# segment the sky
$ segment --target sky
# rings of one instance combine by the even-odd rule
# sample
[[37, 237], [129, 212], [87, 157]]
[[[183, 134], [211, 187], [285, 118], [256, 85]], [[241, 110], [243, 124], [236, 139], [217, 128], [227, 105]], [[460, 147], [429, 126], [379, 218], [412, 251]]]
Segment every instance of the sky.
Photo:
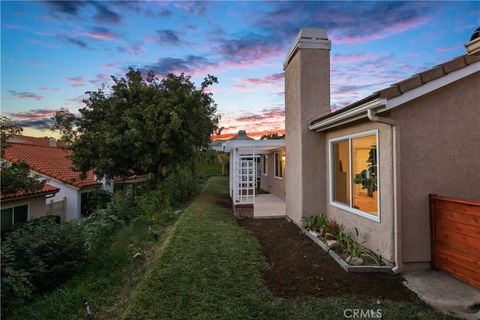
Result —
[[207, 74], [216, 75], [219, 81], [211, 90], [221, 116], [222, 137], [228, 137], [240, 130], [246, 130], [252, 137], [259, 137], [265, 133], [284, 132], [284, 78], [282, 64], [291, 43], [301, 27], [316, 27], [325, 29], [332, 42], [331, 57], [331, 109], [341, 108], [393, 83], [465, 53], [464, 45], [480, 23], [480, 2], [239, 2], [235, 2], [75, 1], [1, 1], [1, 113], [15, 121], [24, 128], [24, 134], [36, 136], [53, 136], [48, 129], [50, 115], [62, 107], [77, 112], [87, 91], [111, 85], [111, 75], [122, 76], [131, 67], [144, 71], [153, 71], [159, 78], [170, 72], [189, 74], [198, 86]]

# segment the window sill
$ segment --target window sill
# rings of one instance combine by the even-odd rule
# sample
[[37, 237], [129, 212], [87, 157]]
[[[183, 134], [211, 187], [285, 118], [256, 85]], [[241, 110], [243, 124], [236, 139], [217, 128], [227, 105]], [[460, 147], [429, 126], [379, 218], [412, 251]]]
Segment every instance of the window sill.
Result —
[[338, 203], [339, 202], [330, 201], [330, 205], [340, 209], [344, 210], [362, 217], [376, 222], [380, 222], [380, 213], [376, 216], [373, 215], [363, 211], [349, 207], [345, 205]]

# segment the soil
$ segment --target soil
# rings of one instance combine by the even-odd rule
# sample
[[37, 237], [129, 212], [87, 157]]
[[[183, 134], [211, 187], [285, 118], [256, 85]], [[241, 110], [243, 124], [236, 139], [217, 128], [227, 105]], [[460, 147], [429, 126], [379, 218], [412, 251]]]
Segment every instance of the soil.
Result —
[[351, 296], [362, 298], [369, 298], [382, 300], [387, 299], [397, 301], [415, 301], [417, 296], [402, 284], [404, 280], [401, 276], [381, 273], [347, 273], [325, 252], [321, 248], [305, 235], [301, 233], [298, 227], [284, 219], [251, 219], [245, 218], [238, 221], [240, 225], [252, 231], [259, 241], [270, 265], [270, 269], [264, 276], [267, 287], [276, 296], [286, 298], [295, 298], [305, 296], [326, 297]]

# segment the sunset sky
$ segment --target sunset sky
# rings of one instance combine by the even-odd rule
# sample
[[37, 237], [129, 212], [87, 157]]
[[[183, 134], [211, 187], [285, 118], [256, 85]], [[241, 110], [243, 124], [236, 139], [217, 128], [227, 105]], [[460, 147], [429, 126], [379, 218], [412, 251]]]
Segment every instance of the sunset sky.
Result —
[[288, 47], [301, 27], [319, 27], [325, 29], [332, 41], [331, 62], [332, 88], [332, 109], [340, 108], [392, 83], [465, 53], [464, 45], [480, 22], [480, 2], [204, 2], [96, 2], [92, 1], [8, 2], [2, 1], [1, 26], [1, 111], [24, 127], [24, 133], [37, 136], [53, 135], [46, 129], [51, 114], [63, 106], [77, 112], [85, 92], [109, 83], [111, 75], [122, 75], [130, 67], [154, 72], [160, 77], [170, 72], [190, 74], [198, 85], [207, 73], [217, 76], [220, 82], [212, 90], [217, 104], [225, 134], [232, 134], [243, 128], [252, 136], [259, 137], [263, 132], [284, 130], [284, 96], [282, 64]]

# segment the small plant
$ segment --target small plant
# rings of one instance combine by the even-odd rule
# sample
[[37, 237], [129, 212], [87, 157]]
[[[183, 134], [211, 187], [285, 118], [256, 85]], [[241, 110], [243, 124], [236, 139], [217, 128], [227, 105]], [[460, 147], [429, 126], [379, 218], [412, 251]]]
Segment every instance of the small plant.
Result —
[[319, 232], [321, 233], [323, 229], [327, 222], [327, 221], [326, 217], [322, 214], [318, 214], [318, 215], [311, 216], [304, 219], [304, 225], [306, 229], [312, 231]]
[[342, 235], [342, 231], [343, 233], [344, 229], [343, 225], [337, 223], [336, 221], [332, 220], [328, 220], [323, 229], [321, 234], [323, 238], [327, 239], [336, 240], [338, 240], [337, 239], [340, 233], [340, 238]]
[[377, 254], [371, 250], [364, 248], [360, 254], [368, 257], [373, 260], [376, 265], [380, 266], [384, 264], [383, 261], [382, 257]]

